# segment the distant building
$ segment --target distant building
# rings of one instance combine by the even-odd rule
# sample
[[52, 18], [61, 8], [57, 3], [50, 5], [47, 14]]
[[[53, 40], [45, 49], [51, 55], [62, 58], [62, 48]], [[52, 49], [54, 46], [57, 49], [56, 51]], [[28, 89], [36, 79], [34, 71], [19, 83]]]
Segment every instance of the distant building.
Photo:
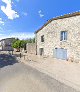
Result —
[[0, 50], [3, 51], [12, 51], [13, 49], [11, 45], [12, 45], [12, 41], [16, 38], [8, 38], [0, 40]]
[[48, 56], [49, 56], [59, 59], [66, 60], [77, 61], [75, 62], [80, 61], [80, 12], [76, 12], [71, 14], [66, 14], [66, 15], [54, 18], [50, 20], [46, 23], [38, 30], [35, 32], [36, 38], [37, 55]]

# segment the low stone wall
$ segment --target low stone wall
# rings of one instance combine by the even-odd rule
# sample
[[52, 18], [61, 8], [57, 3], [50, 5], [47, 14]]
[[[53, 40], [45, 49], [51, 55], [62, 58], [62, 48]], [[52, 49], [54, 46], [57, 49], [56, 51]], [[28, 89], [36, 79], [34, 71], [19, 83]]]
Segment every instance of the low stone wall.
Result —
[[38, 55], [30, 54], [26, 53], [25, 52], [21, 58], [21, 62], [31, 62], [29, 61], [36, 62], [43, 62], [43, 63], [47, 61], [52, 62], [50, 61], [54, 62], [55, 59], [50, 57], [45, 57]]

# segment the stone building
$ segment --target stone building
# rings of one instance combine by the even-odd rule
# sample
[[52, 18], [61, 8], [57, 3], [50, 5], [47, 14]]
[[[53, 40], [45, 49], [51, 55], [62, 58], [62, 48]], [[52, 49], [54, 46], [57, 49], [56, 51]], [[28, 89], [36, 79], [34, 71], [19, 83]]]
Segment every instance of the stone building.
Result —
[[50, 56], [58, 59], [67, 60], [76, 61], [74, 62], [80, 61], [80, 12], [76, 12], [71, 14], [66, 14], [66, 15], [54, 18], [48, 21], [38, 30], [35, 32], [36, 38], [36, 43], [37, 55]]
[[34, 43], [27, 43], [26, 45], [26, 49], [28, 54], [35, 54], [36, 56], [36, 44]]
[[0, 40], [0, 50], [3, 51], [13, 51], [13, 49], [11, 45], [12, 45], [12, 41], [16, 38], [8, 38]]

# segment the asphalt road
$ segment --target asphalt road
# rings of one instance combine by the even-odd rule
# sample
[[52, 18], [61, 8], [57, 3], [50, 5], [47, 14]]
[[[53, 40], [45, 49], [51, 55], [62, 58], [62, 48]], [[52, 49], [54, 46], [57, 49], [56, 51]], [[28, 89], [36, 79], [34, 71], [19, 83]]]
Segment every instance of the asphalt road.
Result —
[[40, 72], [33, 68], [22, 63], [14, 63], [16, 64], [6, 66], [0, 69], [0, 92], [78, 92], [72, 88], [65, 85], [56, 80], [45, 74]]
[[17, 63], [17, 61], [15, 57], [11, 55], [7, 54], [0, 54], [0, 68], [2, 68], [9, 65], [13, 65], [13, 64]]

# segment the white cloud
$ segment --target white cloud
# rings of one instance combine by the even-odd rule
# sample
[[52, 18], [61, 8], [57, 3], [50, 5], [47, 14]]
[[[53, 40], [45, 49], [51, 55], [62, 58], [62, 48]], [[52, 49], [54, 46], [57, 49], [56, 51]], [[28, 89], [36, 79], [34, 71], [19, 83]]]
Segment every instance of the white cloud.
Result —
[[0, 18], [0, 24], [4, 25], [4, 20], [3, 22], [2, 18]]
[[12, 38], [12, 37], [21, 39], [22, 41], [22, 39], [33, 38], [35, 36], [34, 33], [30, 33], [22, 32], [18, 32], [16, 33], [4, 34], [0, 34], [0, 40], [6, 38]]
[[3, 34], [0, 34], [0, 36], [3, 36]]
[[40, 14], [41, 19], [43, 17], [45, 16], [42, 14]]
[[2, 0], [2, 2], [6, 3], [6, 8], [5, 6], [1, 6], [1, 10], [7, 15], [8, 19], [11, 19], [12, 20], [19, 17], [19, 16], [16, 11], [12, 10], [12, 3], [11, 5], [12, 0]]
[[0, 32], [3, 32], [3, 29], [0, 25]]
[[44, 17], [44, 13], [43, 15], [41, 10], [39, 10], [38, 13], [41, 18]]
[[43, 11], [39, 10], [38, 13], [41, 13]]
[[22, 12], [23, 15], [26, 16], [28, 15], [27, 12]]
[[18, 2], [21, 0], [16, 0]]
[[16, 33], [10, 34], [10, 37], [13, 37], [21, 39], [33, 38], [34, 37], [34, 33], [30, 33], [22, 32], [18, 32]]

